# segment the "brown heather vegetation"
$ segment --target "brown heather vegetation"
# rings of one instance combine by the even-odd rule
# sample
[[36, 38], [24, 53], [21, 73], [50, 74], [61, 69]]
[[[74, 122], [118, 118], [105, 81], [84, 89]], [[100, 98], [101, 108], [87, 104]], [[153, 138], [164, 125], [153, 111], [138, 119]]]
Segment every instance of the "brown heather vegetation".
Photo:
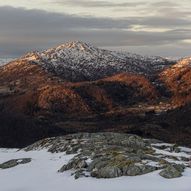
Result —
[[[101, 131], [110, 131], [134, 133], [148, 137], [158, 138], [166, 141], [177, 142], [182, 144], [191, 145], [190, 139], [191, 137], [191, 122], [189, 117], [191, 113], [189, 104], [191, 100], [190, 90], [191, 84], [191, 69], [186, 65], [180, 69], [174, 66], [162, 72], [161, 74], [154, 76], [155, 81], [160, 81], [164, 87], [160, 88], [152, 80], [142, 75], [137, 75], [129, 73], [122, 73], [94, 81], [88, 81], [72, 83], [44, 71], [40, 66], [30, 62], [17, 60], [5, 66], [0, 68], [0, 146], [13, 147], [23, 147], [41, 138], [82, 131], [92, 132]], [[167, 91], [171, 92], [170, 96], [165, 96]]]
[[172, 95], [172, 103], [176, 105], [184, 105], [191, 102], [191, 68], [189, 62], [190, 61], [186, 59], [181, 61], [180, 61], [176, 64], [165, 70], [160, 74], [160, 78], [162, 82], [163, 81], [167, 88], [171, 91]]

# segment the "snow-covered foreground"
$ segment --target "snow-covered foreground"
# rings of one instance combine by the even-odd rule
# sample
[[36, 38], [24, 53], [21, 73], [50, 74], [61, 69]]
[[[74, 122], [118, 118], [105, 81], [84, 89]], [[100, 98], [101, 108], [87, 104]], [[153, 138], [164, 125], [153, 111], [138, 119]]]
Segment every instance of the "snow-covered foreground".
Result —
[[6, 169], [0, 169], [0, 190], [3, 191], [64, 191], [62, 190], [69, 191], [112, 191], [191, 191], [191, 168], [186, 168], [184, 173], [182, 177], [173, 179], [166, 179], [158, 175], [159, 170], [145, 175], [130, 177], [123, 177], [111, 179], [106, 179], [86, 178], [82, 178], [75, 180], [73, 176], [70, 176], [71, 172], [59, 173], [57, 171], [62, 165], [67, 163], [74, 155], [66, 155], [63, 153], [50, 153], [45, 150], [31, 151], [26, 152], [22, 150], [18, 151], [15, 149], [0, 149], [0, 164], [11, 159], [26, 158], [32, 158], [32, 161], [29, 163], [17, 166], [12, 168]]

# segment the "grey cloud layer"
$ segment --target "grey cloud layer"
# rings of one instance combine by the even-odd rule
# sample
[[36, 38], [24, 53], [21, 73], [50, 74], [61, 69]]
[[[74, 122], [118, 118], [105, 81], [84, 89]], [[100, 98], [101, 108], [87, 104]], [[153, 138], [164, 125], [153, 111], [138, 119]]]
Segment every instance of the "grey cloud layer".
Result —
[[140, 6], [146, 4], [143, 2], [129, 2], [121, 3], [117, 3], [117, 0], [115, 3], [107, 1], [103, 1], [85, 0], [57, 0], [59, 1], [54, 2], [56, 1], [52, 2], [55, 3], [62, 5], [76, 6], [83, 7], [96, 8], [105, 7], [109, 8], [110, 7], [114, 8], [115, 7], [129, 7]]
[[[180, 18], [165, 18], [160, 16], [156, 17], [135, 17], [120, 19], [86, 17], [82, 17], [74, 15], [52, 13], [39, 10], [26, 10], [22, 8], [4, 7], [0, 7], [0, 55], [20, 55], [28, 51], [46, 48], [72, 40], [80, 40], [90, 42], [98, 46], [117, 47], [127, 47], [130, 51], [132, 46], [134, 51], [138, 47], [144, 47], [145, 51], [151, 50], [147, 48], [157, 46], [158, 50], [162, 49], [166, 46], [172, 45], [178, 48], [178, 43], [184, 40], [191, 39], [191, 33], [189, 26], [191, 26], [191, 21]], [[131, 30], [133, 25], [142, 25], [151, 28], [160, 28], [164, 27], [170, 30], [166, 32], [157, 32], [139, 31], [135, 32]], [[169, 54], [173, 54], [170, 51]]]

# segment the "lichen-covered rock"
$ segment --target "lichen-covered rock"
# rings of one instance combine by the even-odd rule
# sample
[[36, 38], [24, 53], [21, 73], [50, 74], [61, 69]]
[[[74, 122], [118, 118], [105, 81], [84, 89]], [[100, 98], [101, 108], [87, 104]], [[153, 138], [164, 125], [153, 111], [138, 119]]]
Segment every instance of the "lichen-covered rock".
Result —
[[138, 136], [133, 135], [128, 138], [129, 143], [128, 146], [135, 148], [144, 148], [146, 145], [142, 138]]
[[176, 166], [170, 165], [168, 167], [163, 170], [159, 173], [160, 175], [161, 176], [165, 178], [169, 178], [168, 179], [180, 177], [182, 176], [182, 169], [180, 172], [180, 168], [178, 171], [178, 168], [174, 167]]
[[141, 169], [141, 173], [144, 174], [146, 174], [154, 171], [158, 169], [157, 167], [149, 165], [142, 165], [138, 167]]
[[130, 165], [130, 166], [125, 169], [124, 167], [123, 170], [123, 174], [128, 176], [132, 176], [141, 175], [142, 173], [140, 167], [135, 165]]
[[8, 161], [1, 164], [0, 163], [0, 168], [3, 169], [11, 168], [21, 164], [25, 164], [31, 162], [31, 158], [23, 158], [19, 159], [13, 159]]
[[175, 164], [170, 164], [180, 172], [182, 172], [180, 173], [184, 172], [185, 166], [182, 164], [177, 164], [173, 163]]
[[81, 177], [89, 177], [82, 171], [84, 170], [79, 169], [81, 170], [78, 170], [74, 173], [70, 174], [75, 176], [73, 177], [76, 179], [77, 179]]
[[87, 164], [85, 160], [80, 158], [76, 158], [78, 157], [71, 159], [68, 163], [68, 164], [62, 166], [58, 171], [59, 172], [63, 172], [67, 170], [74, 169], [79, 169], [86, 168], [87, 166]]
[[101, 158], [99, 158], [94, 160], [89, 164], [88, 169], [88, 171], [91, 171], [96, 168], [96, 169], [100, 169], [106, 166], [108, 163], [107, 159]]
[[107, 166], [103, 168], [101, 168], [101, 169], [97, 171], [97, 176], [95, 177], [100, 178], [113, 178], [117, 177], [122, 176], [122, 170], [121, 172], [120, 168], [113, 166]]
[[[26, 150], [42, 148], [46, 148], [50, 152], [64, 152], [67, 154], [74, 154], [74, 157], [59, 169], [58, 172], [63, 172], [68, 170], [72, 170], [72, 174], [75, 179], [82, 177], [90, 176], [98, 178], [113, 178], [121, 176], [133, 176], [140, 175], [152, 172], [156, 170], [163, 170], [160, 172], [161, 176], [168, 178], [179, 177], [184, 170], [184, 165], [180, 165], [176, 164], [177, 160], [180, 164], [180, 160], [188, 167], [188, 160], [181, 160], [181, 157], [171, 152], [179, 152], [175, 149], [180, 147], [176, 145], [168, 144], [164, 144], [157, 140], [144, 139], [136, 135], [120, 133], [105, 132], [103, 133], [82, 133], [67, 135], [62, 137], [58, 137], [47, 139], [42, 140], [32, 145], [25, 149]], [[165, 150], [165, 155], [163, 150]]]

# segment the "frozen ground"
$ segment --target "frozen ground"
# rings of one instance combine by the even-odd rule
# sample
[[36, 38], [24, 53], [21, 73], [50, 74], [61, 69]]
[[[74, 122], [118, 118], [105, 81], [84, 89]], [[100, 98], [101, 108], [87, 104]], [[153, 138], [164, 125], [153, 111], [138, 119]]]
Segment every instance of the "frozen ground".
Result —
[[[24, 158], [32, 158], [31, 162], [27, 164], [19, 165], [15, 167], [7, 169], [0, 169], [0, 190], [3, 191], [64, 191], [62, 190], [69, 191], [133, 191], [191, 191], [191, 168], [187, 168], [184, 173], [182, 177], [168, 180], [158, 175], [159, 171], [157, 171], [144, 175], [132, 177], [123, 177], [111, 179], [82, 178], [75, 180], [73, 176], [70, 176], [71, 172], [59, 173], [57, 171], [62, 165], [68, 162], [74, 155], [66, 155], [63, 153], [59, 153], [53, 154], [44, 150], [32, 151], [26, 152], [22, 150], [18, 151], [17, 149], [0, 149], [0, 164], [11, 159]], [[182, 150], [190, 151], [191, 150], [182, 148]]]

